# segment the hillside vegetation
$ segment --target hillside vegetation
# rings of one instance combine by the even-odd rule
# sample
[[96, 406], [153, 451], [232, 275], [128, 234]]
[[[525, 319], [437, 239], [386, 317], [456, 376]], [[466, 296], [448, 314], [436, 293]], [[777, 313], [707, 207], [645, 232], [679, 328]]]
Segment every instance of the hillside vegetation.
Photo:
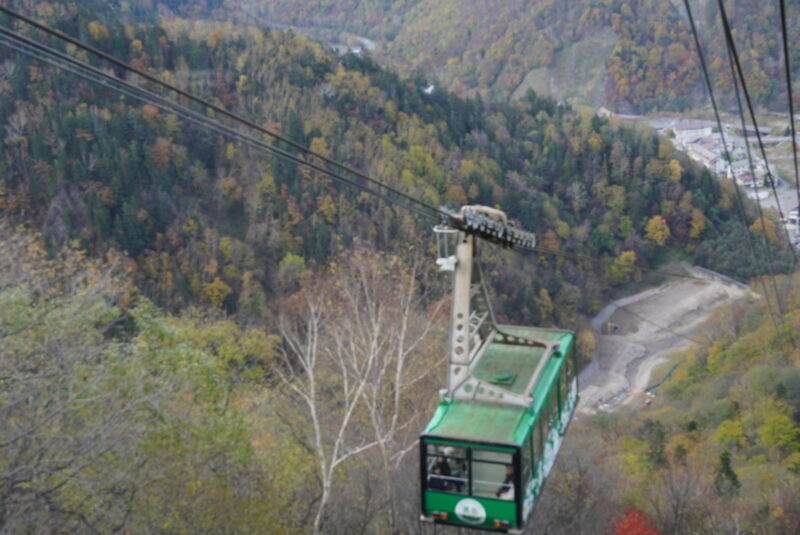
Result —
[[[228, 0], [209, 15], [234, 19], [244, 11], [267, 24], [289, 24], [322, 40], [337, 40], [353, 33], [367, 36], [383, 45], [374, 53], [400, 73], [424, 72], [460, 95], [493, 98], [521, 95], [534, 78], [537, 88], [559, 100], [570, 97], [574, 102], [608, 106], [618, 111], [680, 110], [709, 104], [683, 3], [666, 0], [629, 1], [615, 0], [561, 2], [549, 0], [489, 2], [482, 0], [439, 0], [342, 2], [270, 0], [266, 1]], [[785, 111], [787, 104], [777, 2], [738, 0], [726, 3], [751, 93], [756, 103]], [[705, 41], [713, 78], [723, 102], [735, 107], [721, 24], [715, 2], [692, 1], [693, 13]], [[800, 41], [790, 37], [789, 42], [793, 75], [797, 75]], [[798, 10], [788, 6], [788, 29], [798, 27]], [[613, 35], [597, 49], [595, 36], [609, 32]], [[584, 60], [573, 57], [577, 51]]]
[[[430, 405], [424, 401], [437, 387], [428, 380], [441, 343], [436, 312], [420, 309], [413, 273], [403, 269], [398, 259], [354, 249], [337, 268], [316, 272], [314, 285], [281, 305], [280, 338], [259, 327], [242, 327], [216, 310], [194, 308], [168, 316], [137, 291], [126, 274], [125, 260], [114, 253], [99, 262], [69, 248], [50, 259], [36, 236], [0, 226], [0, 367], [3, 371], [0, 394], [0, 530], [8, 532], [79, 533], [320, 533], [387, 532], [389, 526], [414, 519], [415, 471], [409, 468], [410, 452]], [[309, 353], [297, 355], [309, 374], [299, 374], [295, 343], [308, 348]], [[403, 330], [384, 319], [403, 320]], [[313, 338], [304, 339], [306, 326], [313, 329]]]
[[[663, 534], [697, 533], [702, 534], [739, 533], [772, 535], [796, 533], [800, 525], [800, 348], [798, 337], [800, 330], [800, 276], [778, 278], [784, 316], [773, 319], [762, 305], [749, 304], [720, 310], [690, 350], [676, 356], [653, 375], [660, 378], [670, 366], [678, 364], [670, 379], [659, 387], [652, 404], [615, 414], [600, 414], [575, 422], [555, 470], [555, 476], [537, 512], [548, 534], [632, 533]], [[598, 530], [604, 523], [607, 531]]]
[[[381, 533], [416, 531], [418, 487], [414, 445], [441, 384], [447, 279], [434, 273], [429, 223], [396, 206], [346, 188], [324, 175], [205, 130], [157, 107], [0, 46], [0, 251], [0, 527], [1, 531], [165, 533]], [[198, 3], [194, 14], [185, 2], [126, 4], [88, 0], [78, 3], [18, 2], [38, 19], [368, 174], [432, 205], [456, 207], [470, 202], [500, 207], [525, 228], [536, 232], [546, 253], [519, 255], [490, 246], [480, 248], [501, 319], [578, 329], [612, 294], [640, 281], [646, 268], [684, 258], [744, 279], [760, 272], [747, 248], [747, 236], [774, 249], [776, 270], [789, 270], [790, 258], [770, 221], [759, 221], [746, 203], [745, 225], [736, 216], [734, 191], [675, 152], [670, 141], [527, 92], [516, 102], [490, 103], [437, 90], [427, 94], [422, 77], [402, 78], [365, 57], [336, 55], [292, 33], [183, 18], [138, 23], [157, 4], [189, 17], [224, 10], [221, 2]], [[667, 387], [677, 401], [689, 400], [717, 371], [708, 352]], [[794, 442], [779, 442], [781, 459], [769, 452], [732, 449], [732, 470], [760, 456], [783, 477]], [[752, 321], [718, 335], [720, 371], [739, 362], [739, 344]], [[780, 374], [785, 394], [777, 413], [788, 415], [794, 383]], [[697, 407], [696, 426], [707, 430], [736, 415], [707, 419]], [[632, 502], [609, 492], [609, 516]], [[48, 43], [86, 61], [97, 62], [84, 52], [48, 39]], [[741, 448], [770, 445], [751, 430]], [[641, 477], [652, 466], [635, 457], [631, 477]], [[39, 40], [41, 33], [14, 22], [14, 29]], [[593, 342], [583, 334], [578, 347], [588, 357]], [[775, 338], [788, 363], [798, 359]]]
[[[540, 236], [540, 244], [548, 250], [593, 256], [597, 262], [543, 255], [535, 265], [520, 258], [500, 264], [489, 249], [487, 259], [496, 264], [500, 310], [516, 310], [517, 320], [574, 325], [578, 314], [594, 311], [614, 288], [639, 276], [639, 270], [670, 252], [741, 278], [758, 273], [741, 237], [746, 230], [733, 215], [734, 193], [674, 151], [669, 140], [576, 111], [530, 93], [514, 104], [487, 104], [478, 99], [464, 100], [440, 90], [424, 94], [421, 79], [404, 79], [352, 54], [340, 60], [317, 45], [281, 32], [186, 21], [140, 26], [96, 18], [89, 4], [75, 14], [41, 10], [53, 24], [143, 68], [281, 132], [293, 140], [350, 165], [432, 205], [495, 204]], [[312, 265], [325, 265], [334, 253], [360, 239], [381, 249], [400, 249], [410, 235], [425, 235], [430, 231], [409, 213], [337, 185], [329, 178], [203, 130], [151, 104], [123, 96], [3, 48], [4, 81], [0, 82], [0, 121], [7, 126], [0, 142], [3, 212], [36, 226], [53, 249], [73, 240], [97, 254], [113, 249], [125, 252], [134, 266], [137, 283], [158, 303], [173, 310], [202, 302], [252, 319], [269, 317], [270, 301], [296, 291]], [[758, 225], [754, 237], [779, 242], [769, 224]], [[538, 304], [552, 300], [552, 309]]]

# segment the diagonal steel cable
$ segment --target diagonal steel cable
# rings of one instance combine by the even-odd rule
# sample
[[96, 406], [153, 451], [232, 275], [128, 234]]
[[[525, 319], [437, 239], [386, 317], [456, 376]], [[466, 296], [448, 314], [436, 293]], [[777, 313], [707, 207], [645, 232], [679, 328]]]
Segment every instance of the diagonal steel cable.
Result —
[[[684, 0], [684, 4], [690, 24], [701, 67], [709, 94], [726, 158], [730, 166], [732, 159], [725, 137], [712, 83], [700, 42], [691, 7], [688, 0]], [[743, 199], [738, 185], [734, 179], [733, 183], [737, 202], [737, 212], [742, 223], [750, 251], [757, 269], [763, 273], [767, 272], [760, 261], [760, 257], [756, 251], [755, 245], [747, 224]], [[769, 294], [764, 279], [760, 276], [760, 281], [769, 312], [774, 326], [777, 327], [777, 320], [769, 300]]]

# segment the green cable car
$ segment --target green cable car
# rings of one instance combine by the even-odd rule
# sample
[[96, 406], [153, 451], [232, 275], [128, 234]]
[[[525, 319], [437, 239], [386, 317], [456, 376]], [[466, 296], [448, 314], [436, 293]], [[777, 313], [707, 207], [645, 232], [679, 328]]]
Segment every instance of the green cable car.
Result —
[[[451, 316], [448, 387], [440, 393], [442, 400], [420, 438], [421, 517], [423, 521], [520, 534], [524, 529], [555, 459], [578, 400], [578, 391], [573, 332], [563, 330], [496, 325], [479, 268], [472, 258], [476, 236], [462, 225], [462, 220], [485, 218], [506, 223], [497, 217], [497, 211], [480, 207], [465, 207], [454, 224], [461, 228], [436, 227], [441, 258], [437, 262], [442, 269], [454, 271], [453, 310]], [[457, 240], [455, 256], [447, 255], [447, 238]]]

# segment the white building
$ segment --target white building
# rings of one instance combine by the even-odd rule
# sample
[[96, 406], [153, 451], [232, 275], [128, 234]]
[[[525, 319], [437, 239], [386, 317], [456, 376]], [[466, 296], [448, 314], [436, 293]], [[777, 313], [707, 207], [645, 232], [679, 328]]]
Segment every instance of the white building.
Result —
[[765, 181], [764, 176], [755, 176], [749, 172], [736, 176], [735, 179], [738, 185], [744, 187], [754, 187], [761, 188], [765, 186]]
[[729, 178], [737, 178], [743, 175], [751, 173], [750, 169], [749, 160], [745, 159], [731, 161], [728, 172]]
[[677, 143], [687, 144], [700, 138], [702, 138], [712, 135], [712, 128], [711, 123], [698, 121], [686, 121], [676, 125], [673, 129]]
[[[768, 173], [767, 165], [763, 159], [759, 158], [754, 158], [752, 170], [748, 159], [745, 158], [736, 160], [731, 163], [727, 173], [728, 178], [735, 178], [738, 182], [743, 183], [738, 179], [746, 175], [754, 175], [758, 180], [755, 184], [760, 187], [765, 184]], [[752, 179], [748, 182], [754, 183]]]
[[725, 174], [728, 166], [724, 158], [718, 152], [709, 146], [702, 143], [690, 143], [687, 147], [688, 153], [690, 157], [711, 171], [718, 174]]
[[796, 206], [796, 207], [789, 211], [787, 215], [787, 223], [790, 225], [795, 225], [800, 227], [800, 206]]

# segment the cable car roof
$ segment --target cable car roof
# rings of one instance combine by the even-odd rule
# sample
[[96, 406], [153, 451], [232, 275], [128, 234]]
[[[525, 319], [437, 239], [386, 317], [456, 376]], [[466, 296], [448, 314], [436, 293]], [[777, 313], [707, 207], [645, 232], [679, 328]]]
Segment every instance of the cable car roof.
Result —
[[[473, 376], [485, 382], [504, 386], [509, 391], [516, 394], [524, 394], [527, 387], [540, 360], [547, 350], [543, 347], [510, 344], [494, 341], [488, 345], [483, 356], [472, 371]], [[559, 343], [559, 351], [562, 356], [568, 354], [572, 333], [564, 330], [556, 330], [532, 327], [506, 326], [499, 326], [503, 332], [523, 338], [530, 338]], [[546, 381], [540, 381], [534, 388], [532, 392], [535, 399], [544, 393], [540, 391], [542, 383]], [[546, 368], [543, 378], [548, 374]]]
[[[574, 335], [571, 331], [526, 327], [502, 326], [503, 331], [517, 336], [537, 338], [559, 343], [561, 357], [553, 357], [544, 370], [533, 390], [534, 404], [530, 407], [504, 403], [499, 399], [495, 402], [455, 399], [447, 399], [442, 401], [423, 434], [427, 436], [472, 442], [487, 442], [512, 445], [521, 445], [536, 415], [539, 411], [563, 361], [570, 353]], [[487, 348], [485, 354], [472, 372], [478, 379], [500, 385], [514, 393], [520, 393], [524, 391], [545, 351], [545, 348], [492, 342]]]
[[530, 410], [520, 406], [467, 400], [449, 399], [441, 402], [423, 435], [451, 440], [471, 442], [487, 442], [512, 445], [521, 445], [527, 430], [533, 420], [533, 414]]

